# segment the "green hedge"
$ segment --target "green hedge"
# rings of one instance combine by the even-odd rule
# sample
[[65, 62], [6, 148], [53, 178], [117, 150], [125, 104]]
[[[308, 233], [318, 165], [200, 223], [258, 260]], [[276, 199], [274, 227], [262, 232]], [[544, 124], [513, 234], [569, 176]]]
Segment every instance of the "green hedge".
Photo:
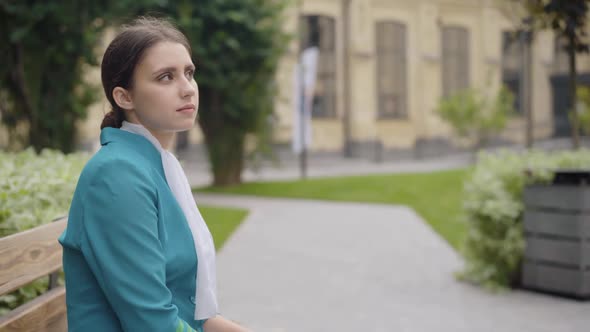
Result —
[[67, 214], [73, 193], [79, 176], [83, 167], [89, 158], [89, 154], [85, 153], [65, 154], [52, 150], [44, 150], [38, 155], [30, 148], [24, 151], [17, 153], [0, 152], [0, 237], [25, 230], [49, 222], [53, 219]]
[[538, 151], [519, 153], [504, 151], [497, 153], [480, 153], [476, 167], [465, 183], [463, 206], [464, 215], [468, 224], [468, 233], [462, 249], [466, 264], [464, 270], [459, 273], [459, 277], [493, 290], [501, 290], [513, 286], [518, 282], [525, 243], [524, 242], [522, 224], [524, 208], [522, 194], [526, 184], [551, 182], [554, 169], [565, 168], [590, 169], [590, 149], [564, 152], [550, 153]]
[[[36, 154], [32, 148], [18, 153], [9, 153], [0, 151], [0, 237], [23, 231], [51, 221], [56, 218], [67, 214], [77, 181], [83, 167], [91, 155], [85, 153], [65, 154], [51, 150], [43, 150], [40, 154]], [[48, 278], [46, 277], [32, 283], [9, 294], [0, 296], [0, 315], [40, 295], [48, 288]]]

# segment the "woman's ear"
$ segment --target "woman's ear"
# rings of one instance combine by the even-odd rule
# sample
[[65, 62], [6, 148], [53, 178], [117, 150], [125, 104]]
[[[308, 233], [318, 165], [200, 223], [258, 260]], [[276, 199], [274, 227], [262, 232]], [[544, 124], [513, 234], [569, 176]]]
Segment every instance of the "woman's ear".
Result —
[[117, 105], [124, 110], [132, 110], [134, 107], [132, 99], [129, 91], [123, 88], [119, 87], [115, 87], [112, 92], [113, 98]]

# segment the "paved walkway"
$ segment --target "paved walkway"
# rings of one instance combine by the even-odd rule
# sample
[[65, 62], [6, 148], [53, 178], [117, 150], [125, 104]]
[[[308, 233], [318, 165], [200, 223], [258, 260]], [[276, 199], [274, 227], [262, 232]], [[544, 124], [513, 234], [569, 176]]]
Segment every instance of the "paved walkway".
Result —
[[490, 295], [475, 287], [456, 281], [452, 274], [463, 266], [460, 257], [409, 208], [397, 206], [276, 199], [196, 194], [198, 204], [244, 207], [252, 211], [218, 255], [218, 284], [221, 310], [223, 314], [248, 326], [257, 332], [446, 332], [590, 332], [590, 302], [581, 302], [522, 291], [499, 295]]

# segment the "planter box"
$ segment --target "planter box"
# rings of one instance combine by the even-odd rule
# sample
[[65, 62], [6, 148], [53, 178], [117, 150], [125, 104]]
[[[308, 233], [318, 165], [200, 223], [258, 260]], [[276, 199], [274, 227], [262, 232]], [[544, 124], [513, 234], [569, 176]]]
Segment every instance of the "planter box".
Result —
[[[526, 246], [524, 257], [522, 273], [522, 285], [527, 288], [570, 296], [582, 299], [590, 299], [590, 186], [586, 185], [586, 173], [566, 172], [557, 177], [554, 185], [536, 185], [525, 188], [524, 195], [525, 212], [524, 217], [524, 227]], [[582, 174], [583, 183], [576, 184], [573, 180], [577, 174]]]

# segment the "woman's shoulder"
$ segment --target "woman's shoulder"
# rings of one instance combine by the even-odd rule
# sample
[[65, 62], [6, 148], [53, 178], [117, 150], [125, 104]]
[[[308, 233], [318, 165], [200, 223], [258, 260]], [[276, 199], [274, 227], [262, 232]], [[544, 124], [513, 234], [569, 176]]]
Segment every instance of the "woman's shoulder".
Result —
[[131, 184], [138, 181], [147, 181], [151, 178], [149, 162], [136, 153], [131, 153], [128, 151], [122, 151], [115, 149], [103, 147], [91, 158], [85, 166], [81, 174], [79, 182], [84, 183], [88, 185], [99, 182], [113, 182], [120, 185]]
[[89, 160], [83, 169], [76, 186], [69, 212], [69, 219], [67, 229], [68, 234], [61, 237], [62, 244], [68, 243], [71, 247], [79, 247], [81, 241], [79, 237], [84, 226], [84, 216], [88, 213], [88, 209], [104, 210], [114, 214], [119, 213], [130, 206], [129, 201], [138, 197], [151, 199], [155, 202], [158, 198], [156, 185], [150, 172], [150, 168], [141, 159], [109, 149], [101, 149]]

